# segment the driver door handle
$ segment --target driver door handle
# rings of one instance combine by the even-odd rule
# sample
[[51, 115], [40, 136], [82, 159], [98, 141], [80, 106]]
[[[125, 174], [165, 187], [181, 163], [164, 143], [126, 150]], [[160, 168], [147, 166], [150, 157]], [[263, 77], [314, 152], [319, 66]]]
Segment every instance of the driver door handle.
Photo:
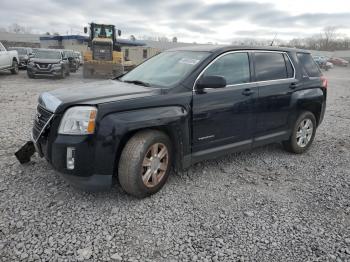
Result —
[[246, 96], [249, 96], [253, 94], [255, 92], [249, 88], [247, 88], [243, 90], [242, 94]]

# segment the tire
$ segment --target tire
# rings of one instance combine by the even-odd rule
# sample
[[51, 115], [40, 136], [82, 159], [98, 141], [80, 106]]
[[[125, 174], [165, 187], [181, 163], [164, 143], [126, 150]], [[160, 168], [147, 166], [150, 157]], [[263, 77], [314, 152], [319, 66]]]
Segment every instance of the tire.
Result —
[[30, 78], [34, 78], [34, 76], [31, 72], [30, 74], [27, 70], [27, 76]]
[[[168, 137], [162, 132], [155, 130], [145, 130], [137, 133], [128, 141], [123, 150], [119, 159], [118, 176], [121, 187], [129, 194], [138, 198], [143, 198], [151, 195], [159, 191], [163, 186], [168, 178], [172, 163], [172, 145]], [[158, 156], [154, 157], [156, 151]]]
[[66, 76], [66, 72], [62, 69], [61, 73], [59, 77], [60, 79], [64, 79]]
[[308, 150], [312, 143], [314, 139], [316, 131], [316, 119], [313, 113], [307, 111], [303, 111], [300, 115], [296, 121], [294, 126], [289, 140], [283, 141], [283, 145], [286, 150], [293, 153], [297, 154], [301, 154]]
[[18, 63], [16, 60], [13, 60], [12, 65], [12, 69], [10, 70], [11, 74], [18, 74], [19, 70]]

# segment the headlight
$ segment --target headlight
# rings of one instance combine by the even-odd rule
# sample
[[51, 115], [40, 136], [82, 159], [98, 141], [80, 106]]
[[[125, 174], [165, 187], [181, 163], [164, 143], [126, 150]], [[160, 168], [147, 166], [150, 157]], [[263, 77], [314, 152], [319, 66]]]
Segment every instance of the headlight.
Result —
[[93, 134], [95, 129], [95, 121], [97, 113], [97, 108], [88, 106], [77, 106], [68, 109], [65, 113], [62, 119], [60, 124], [58, 133], [61, 134], [76, 135], [80, 135]]
[[53, 64], [52, 67], [55, 68], [61, 68], [63, 66], [60, 64]]

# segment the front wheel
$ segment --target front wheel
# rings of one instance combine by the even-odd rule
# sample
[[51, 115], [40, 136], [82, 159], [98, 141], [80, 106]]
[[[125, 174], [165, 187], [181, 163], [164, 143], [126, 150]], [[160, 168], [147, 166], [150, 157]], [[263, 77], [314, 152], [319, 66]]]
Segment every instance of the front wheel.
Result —
[[119, 162], [118, 175], [119, 181], [123, 189], [129, 194], [139, 198], [144, 198], [159, 191], [163, 186], [168, 178], [172, 163], [172, 146], [168, 136], [161, 132], [156, 130], [145, 130], [137, 133], [128, 141], [123, 150]]
[[303, 111], [296, 121], [289, 140], [283, 142], [285, 149], [290, 152], [298, 154], [304, 153], [311, 145], [314, 139], [316, 131], [316, 120], [314, 114], [308, 111]]
[[12, 69], [10, 70], [12, 74], [18, 74], [19, 70], [18, 63], [16, 60], [13, 60], [12, 65]]
[[66, 77], [66, 71], [65, 73], [64, 69], [62, 69], [58, 78], [63, 79]]
[[34, 74], [31, 73], [27, 71], [27, 76], [30, 78], [34, 78]]

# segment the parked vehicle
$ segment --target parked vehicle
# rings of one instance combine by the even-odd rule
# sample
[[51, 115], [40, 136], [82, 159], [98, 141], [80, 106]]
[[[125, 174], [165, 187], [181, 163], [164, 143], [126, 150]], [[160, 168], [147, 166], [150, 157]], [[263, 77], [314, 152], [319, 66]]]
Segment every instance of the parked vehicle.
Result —
[[328, 61], [334, 64], [334, 65], [346, 67], [348, 66], [349, 62], [344, 59], [335, 57], [331, 57]]
[[13, 74], [18, 74], [18, 65], [19, 61], [18, 52], [14, 50], [8, 51], [6, 49], [0, 41], [0, 70], [11, 70], [9, 71]]
[[329, 62], [327, 57], [319, 56], [313, 56], [313, 57], [315, 61], [319, 66], [321, 69], [325, 69], [327, 71], [335, 66], [330, 62]]
[[39, 76], [47, 76], [59, 78], [64, 78], [70, 74], [70, 71], [68, 59], [63, 56], [63, 52], [61, 50], [51, 49], [35, 49], [33, 57], [29, 61], [27, 67], [27, 73], [28, 77], [33, 78]]
[[[313, 142], [317, 128], [322, 121], [326, 106], [327, 82], [309, 53], [303, 50], [279, 48], [255, 48], [220, 47], [211, 45], [180, 48], [166, 51], [149, 59], [128, 73], [114, 81], [110, 80], [46, 92], [40, 95], [36, 118], [32, 133], [32, 142], [27, 143], [27, 148], [35, 147], [40, 156], [44, 156], [53, 167], [75, 186], [90, 190], [100, 190], [109, 188], [117, 179], [126, 192], [137, 197], [145, 197], [160, 190], [168, 178], [172, 165], [176, 170], [188, 168], [191, 164], [207, 159], [215, 158], [226, 154], [275, 142], [282, 142], [287, 151], [299, 154], [305, 152]], [[22, 149], [16, 155], [23, 162], [28, 160], [28, 154], [21, 154], [26, 150]]]
[[75, 54], [73, 50], [62, 50], [63, 52], [64, 57], [68, 59], [69, 64], [70, 72], [76, 72], [78, 70], [79, 66], [79, 61], [77, 59]]
[[78, 69], [80, 66], [81, 64], [82, 66], [82, 56], [80, 52], [76, 51], [75, 50], [74, 55], [76, 60], [78, 64]]
[[19, 60], [19, 68], [24, 69], [26, 69], [29, 58], [32, 56], [33, 52], [32, 48], [26, 47], [10, 47], [7, 49], [12, 50], [16, 50], [18, 52]]

